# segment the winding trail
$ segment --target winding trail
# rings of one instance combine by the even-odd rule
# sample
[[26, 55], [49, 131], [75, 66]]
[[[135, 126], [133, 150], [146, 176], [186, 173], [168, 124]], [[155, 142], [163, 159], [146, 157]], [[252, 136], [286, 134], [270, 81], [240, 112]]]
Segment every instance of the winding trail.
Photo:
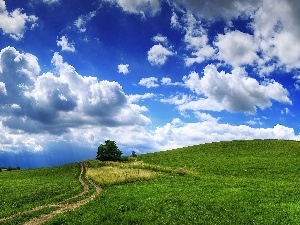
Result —
[[[18, 216], [20, 216], [36, 211], [46, 208], [53, 207], [57, 207], [59, 208], [47, 214], [42, 215], [39, 217], [33, 218], [25, 223], [25, 225], [38, 225], [46, 222], [55, 216], [66, 212], [78, 208], [83, 205], [86, 204], [92, 200], [98, 195], [99, 195], [102, 190], [99, 186], [89, 179], [86, 173], [87, 165], [83, 162], [84, 163], [80, 163], [81, 171], [79, 176], [78, 179], [81, 184], [83, 188], [83, 191], [77, 195], [70, 198], [65, 199], [59, 203], [42, 205], [32, 209], [17, 213], [17, 214], [8, 217], [2, 218], [0, 218], [0, 222], [8, 220]], [[64, 203], [68, 201], [82, 196], [89, 192], [89, 186], [82, 178], [83, 174], [85, 175], [85, 179], [94, 187], [95, 191], [89, 196], [76, 202], [72, 203]]]

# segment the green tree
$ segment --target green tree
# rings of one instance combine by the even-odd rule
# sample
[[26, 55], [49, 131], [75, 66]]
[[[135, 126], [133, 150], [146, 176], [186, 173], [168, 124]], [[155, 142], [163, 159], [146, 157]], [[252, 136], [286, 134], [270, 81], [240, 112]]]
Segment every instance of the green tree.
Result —
[[101, 161], [117, 161], [121, 160], [121, 157], [122, 153], [117, 146], [115, 141], [107, 140], [106, 139], [105, 144], [101, 144], [98, 148], [97, 156], [96, 158]]

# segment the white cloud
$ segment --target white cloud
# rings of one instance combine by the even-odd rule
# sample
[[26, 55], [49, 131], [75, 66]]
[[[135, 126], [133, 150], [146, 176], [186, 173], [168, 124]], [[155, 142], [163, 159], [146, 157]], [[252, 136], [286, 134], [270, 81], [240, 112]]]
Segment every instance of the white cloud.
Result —
[[118, 73], [123, 73], [124, 75], [129, 73], [129, 68], [128, 70], [129, 64], [119, 64], [118, 67]]
[[225, 35], [219, 34], [215, 43], [219, 50], [218, 54], [218, 58], [235, 67], [252, 64], [258, 59], [256, 52], [258, 51], [258, 47], [255, 42], [253, 37], [251, 35], [237, 31], [232, 31], [224, 34]]
[[147, 78], [143, 78], [139, 81], [139, 85], [147, 87], [147, 88], [158, 87], [159, 85], [157, 84], [158, 80], [158, 79], [154, 77], [151, 77]]
[[177, 118], [172, 121], [172, 122], [165, 125], [156, 129], [154, 135], [157, 146], [157, 150], [170, 149], [203, 143], [215, 142], [219, 141], [238, 140], [263, 139], [281, 139], [300, 140], [300, 136], [295, 134], [294, 130], [295, 129], [276, 124], [273, 128], [253, 128], [249, 126], [243, 125], [236, 126], [228, 124], [223, 124], [218, 122], [218, 118], [214, 118], [208, 114], [199, 114], [201, 122], [191, 123], [186, 123]]
[[293, 80], [294, 78], [295, 82], [294, 86], [296, 90], [300, 90], [300, 75], [295, 75], [294, 77], [293, 75]]
[[69, 43], [67, 38], [66, 36], [62, 36], [59, 41], [58, 39], [57, 42], [57, 46], [61, 46], [62, 47], [62, 51], [67, 51], [74, 52], [75, 50], [74, 44], [73, 43]]
[[0, 30], [1, 28], [4, 34], [8, 34], [13, 38], [17, 40], [20, 40], [24, 35], [26, 28], [26, 24], [31, 24], [31, 28], [32, 27], [36, 26], [37, 17], [33, 15], [28, 16], [25, 12], [23, 14], [21, 9], [15, 9], [14, 11], [10, 12], [7, 11], [5, 2], [4, 0], [0, 0]]
[[201, 79], [196, 72], [192, 72], [189, 76], [185, 76], [183, 79], [186, 85], [190, 90], [199, 95], [199, 100], [188, 102], [187, 104], [180, 106], [180, 110], [187, 109], [199, 110], [202, 109], [219, 111], [222, 110], [226, 110], [232, 112], [239, 112], [256, 113], [256, 107], [263, 109], [272, 106], [272, 101], [276, 101], [287, 104], [292, 104], [292, 103], [288, 96], [288, 91], [280, 84], [272, 80], [266, 80], [261, 84], [256, 80], [254, 78], [248, 77], [247, 73], [241, 68], [234, 69], [231, 74], [225, 73], [224, 71], [218, 72], [216, 67], [212, 65], [207, 65], [204, 70], [204, 75]]
[[252, 125], [252, 126], [257, 124], [257, 122], [253, 120], [248, 121], [246, 122], [247, 124]]
[[162, 85], [170, 85], [172, 82], [171, 78], [163, 77], [161, 80]]
[[198, 17], [207, 19], [212, 20], [221, 19], [230, 20], [244, 14], [248, 15], [253, 13], [255, 9], [257, 9], [260, 0], [254, 0], [250, 1], [244, 0], [212, 0], [208, 1], [202, 0], [194, 1], [196, 0], [175, 0], [171, 2], [177, 9], [183, 9], [186, 11], [191, 12]]
[[167, 37], [160, 34], [158, 34], [151, 39], [156, 43], [160, 43], [164, 45], [167, 45], [168, 43], [168, 38]]
[[197, 112], [195, 112], [195, 116], [201, 121], [205, 121], [216, 122], [221, 118], [215, 118], [209, 114], [205, 113]]
[[270, 0], [264, 0], [254, 15], [254, 22], [251, 24], [254, 31], [254, 35], [258, 42], [259, 42], [262, 53], [263, 60], [261, 64], [263, 68], [267, 64], [274, 63], [273, 61], [280, 66], [285, 66], [289, 70], [300, 67], [299, 57], [300, 59], [300, 39], [299, 41], [300, 30], [298, 26], [300, 20], [299, 11], [300, 10], [298, 2], [292, 0], [275, 2]]
[[0, 94], [3, 95], [7, 95], [7, 91], [6, 86], [4, 82], [0, 82]]
[[1, 139], [0, 146], [0, 152], [12, 152], [27, 151], [36, 152], [41, 151], [44, 149], [43, 148], [38, 142], [35, 138], [34, 135], [28, 134], [21, 132], [13, 132], [11, 131], [5, 127], [0, 123], [0, 130], [1, 128], [0, 137], [0, 141]]
[[290, 114], [290, 112], [289, 108], [283, 108], [285, 109], [281, 110], [281, 114]]
[[246, 122], [248, 124], [253, 126], [254, 125], [262, 125], [265, 123], [261, 121], [261, 118], [255, 118], [252, 120], [250, 120]]
[[118, 4], [122, 9], [124, 11], [129, 13], [136, 14], [140, 15], [145, 18], [147, 15], [152, 16], [156, 15], [161, 9], [161, 0], [106, 0], [106, 1]]
[[60, 2], [60, 0], [42, 0], [43, 2], [49, 4], [50, 5], [55, 4]]
[[78, 28], [80, 32], [85, 32], [86, 30], [86, 25], [92, 18], [96, 16], [96, 11], [93, 11], [87, 14], [88, 15], [83, 15], [79, 16], [77, 20], [74, 23], [74, 25]]
[[[284, 68], [289, 71], [300, 67], [300, 41], [298, 37], [300, 36], [300, 30], [298, 26], [300, 19], [299, 13], [300, 9], [298, 2], [293, 0], [282, 1], [260, 0], [249, 1], [243, 0], [228, 0], [222, 1], [216, 0], [208, 1], [176, 0], [168, 3], [174, 6], [174, 12], [171, 18], [171, 27], [179, 28], [182, 22], [181, 30], [185, 31], [185, 41], [187, 45], [187, 50], [190, 51], [185, 59], [187, 66], [202, 62], [208, 59], [214, 59], [215, 50], [210, 46], [203, 21], [207, 21], [226, 20], [228, 27], [232, 24], [232, 20], [238, 17], [253, 20], [249, 23], [247, 28], [252, 30], [251, 34], [243, 33], [239, 31], [229, 31], [225, 27], [225, 34], [219, 34], [215, 40], [215, 44], [219, 51], [217, 56], [219, 60], [223, 60], [227, 63], [235, 67], [243, 65], [252, 65], [258, 72], [262, 76], [270, 74], [277, 68]], [[178, 21], [177, 11], [184, 14], [184, 20]], [[237, 28], [232, 26], [230, 28]]]
[[159, 100], [164, 103], [174, 104], [175, 105], [179, 105], [179, 106], [187, 104], [190, 100], [189, 96], [185, 94], [182, 94], [178, 95], [173, 96], [175, 95], [173, 95], [168, 98], [163, 99]]
[[146, 93], [142, 95], [137, 94], [131, 95], [128, 96], [129, 101], [132, 102], [138, 102], [145, 99], [149, 99], [154, 97], [154, 94], [152, 93]]
[[195, 18], [192, 14], [188, 13], [186, 16], [185, 21], [186, 24], [184, 29], [185, 33], [184, 41], [186, 44], [186, 49], [193, 52], [189, 53], [192, 55], [186, 57], [185, 60], [186, 65], [189, 66], [193, 65], [195, 63], [201, 63], [206, 60], [214, 56], [215, 50], [208, 43], [208, 37], [205, 30], [202, 27], [201, 22]]
[[216, 101], [213, 100], [208, 98], [204, 98], [198, 97], [200, 98], [195, 98], [197, 99], [190, 98], [191, 100], [184, 102], [182, 103], [184, 104], [177, 104], [180, 111], [192, 110], [195, 111], [201, 110], [214, 111], [220, 111], [224, 110], [224, 106]]
[[172, 28], [177, 29], [182, 29], [182, 28], [179, 22], [177, 14], [174, 12], [173, 12], [171, 17], [171, 21], [170, 24]]
[[163, 85], [172, 86], [183, 86], [185, 85], [181, 82], [172, 82], [171, 78], [165, 77], [164, 76], [161, 80], [161, 84]]
[[55, 4], [60, 2], [60, 0], [41, 0], [45, 3], [51, 5], [51, 4]]
[[[56, 76], [50, 72], [37, 76], [40, 71], [37, 58], [27, 53], [21, 53], [10, 46], [1, 50], [0, 57], [1, 67], [0, 82], [2, 90], [6, 89], [6, 95], [2, 95], [0, 99], [1, 112], [0, 135], [1, 142], [0, 147], [2, 151], [20, 151], [20, 149], [31, 151], [40, 151], [49, 147], [50, 143], [57, 143], [63, 141], [80, 146], [94, 148], [102, 141], [106, 139], [114, 139], [121, 147], [138, 149], [142, 152], [154, 151], [214, 141], [239, 139], [270, 138], [299, 139], [295, 134], [293, 129], [278, 124], [272, 128], [253, 128], [244, 125], [236, 126], [220, 123], [219, 118], [215, 118], [209, 114], [196, 112], [195, 114], [199, 121], [194, 123], [186, 123], [178, 119], [152, 130], [147, 130], [146, 125], [152, 122], [142, 114], [147, 108], [132, 103], [145, 99], [153, 98], [155, 94], [133, 95], [127, 96], [120, 85], [116, 82], [100, 81], [95, 77], [89, 77], [78, 74], [75, 68], [64, 61], [61, 55], [55, 52], [52, 62], [56, 69]], [[191, 90], [200, 95], [209, 95], [208, 100], [217, 103], [218, 92], [224, 93], [224, 98], [229, 98], [227, 86], [232, 82], [230, 76], [235, 76], [243, 88], [247, 89], [251, 96], [256, 90], [263, 100], [266, 95], [277, 100], [288, 101], [287, 96], [280, 96], [281, 87], [272, 82], [261, 85], [234, 70], [232, 74], [218, 73], [215, 68], [210, 66], [206, 70], [202, 79], [195, 75], [185, 78], [185, 83]], [[174, 95], [172, 103], [180, 106], [190, 102], [191, 98], [185, 94], [180, 97]], [[141, 81], [146, 86], [157, 86], [158, 79], [152, 77]], [[214, 78], [219, 78], [226, 90], [214, 89]], [[197, 86], [192, 86], [191, 79], [202, 87], [197, 90]], [[271, 88], [275, 90], [271, 94], [267, 87], [274, 84]], [[259, 92], [260, 88], [264, 89], [265, 93]], [[228, 106], [220, 102], [223, 108]], [[206, 81], [211, 82], [211, 86], [207, 85]], [[172, 81], [165, 79], [167, 83]]]
[[174, 53], [170, 50], [165, 47], [164, 48], [161, 44], [157, 44], [150, 48], [150, 49], [148, 52], [148, 56], [147, 58], [151, 65], [153, 65], [160, 66], [165, 64], [167, 60], [168, 57], [173, 55], [176, 53]]

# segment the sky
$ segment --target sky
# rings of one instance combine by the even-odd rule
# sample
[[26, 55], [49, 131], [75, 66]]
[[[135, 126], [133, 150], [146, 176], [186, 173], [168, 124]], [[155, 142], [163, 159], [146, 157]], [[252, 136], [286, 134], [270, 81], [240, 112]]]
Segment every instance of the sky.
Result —
[[19, 166], [23, 168], [30, 168], [59, 165], [96, 157], [97, 147], [108, 139], [115, 141], [125, 156], [133, 151], [142, 154], [204, 143], [233, 140], [266, 139], [279, 139], [300, 140], [299, 100], [300, 88], [300, 3], [295, 0], [207, 0], [103, 0], [85, 1], [63, 0], [0, 0], [0, 166]]

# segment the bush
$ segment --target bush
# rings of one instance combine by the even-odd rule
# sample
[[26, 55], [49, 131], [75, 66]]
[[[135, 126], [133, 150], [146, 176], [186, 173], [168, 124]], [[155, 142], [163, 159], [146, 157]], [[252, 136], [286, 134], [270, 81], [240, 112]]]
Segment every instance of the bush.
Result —
[[133, 157], [137, 157], [137, 153], [134, 151], [133, 150], [131, 156]]
[[105, 144], [101, 144], [98, 148], [97, 156], [96, 158], [101, 161], [120, 161], [121, 159], [122, 152], [119, 150], [115, 142], [116, 141], [107, 140], [106, 139]]

